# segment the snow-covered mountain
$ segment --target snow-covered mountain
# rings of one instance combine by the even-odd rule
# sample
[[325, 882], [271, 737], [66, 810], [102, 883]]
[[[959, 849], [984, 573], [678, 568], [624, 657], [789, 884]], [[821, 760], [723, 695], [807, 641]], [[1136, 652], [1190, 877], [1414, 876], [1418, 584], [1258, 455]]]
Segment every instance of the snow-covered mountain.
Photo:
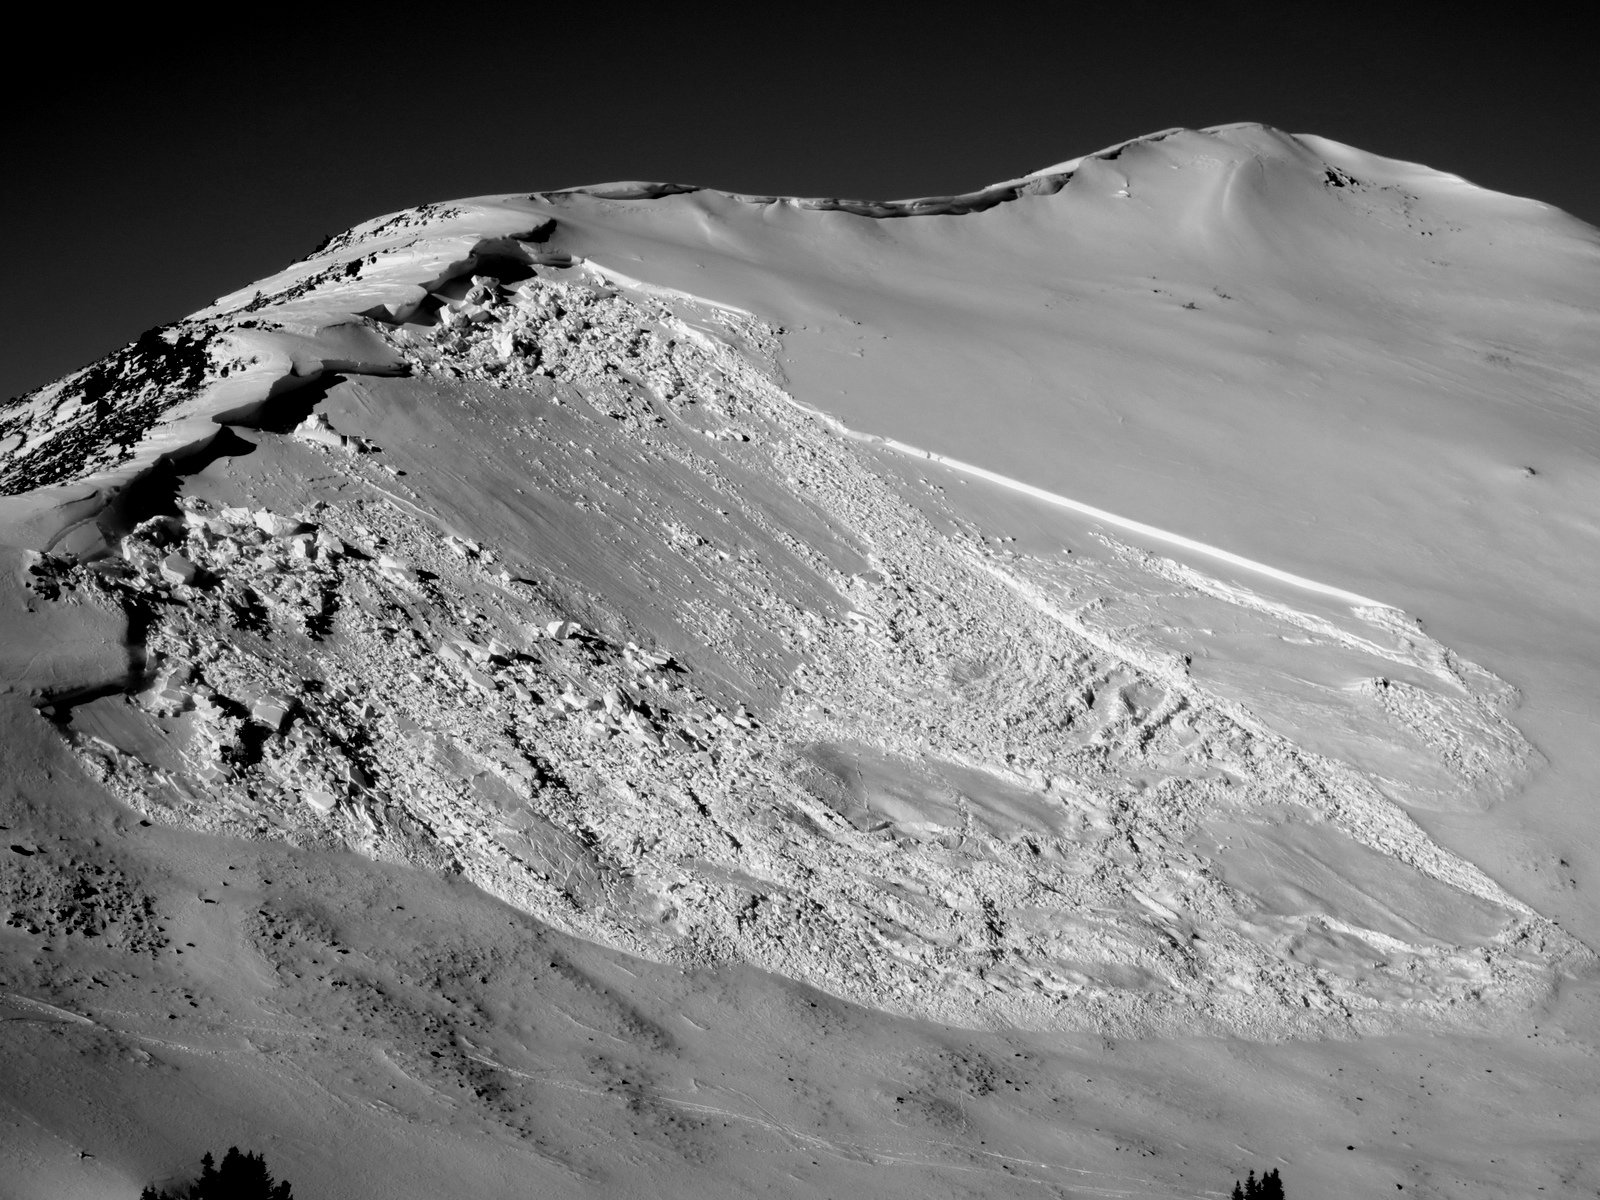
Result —
[[964, 196], [893, 202], [777, 199], [639, 182], [433, 205], [361, 224], [285, 270], [0, 409], [0, 542], [5, 542], [5, 950], [7, 1166], [26, 1194], [121, 1195], [231, 1139], [258, 1148], [307, 1195], [875, 1193], [1210, 1195], [1250, 1167], [1279, 1167], [1291, 1194], [1574, 1195], [1593, 1191], [1596, 851], [1588, 781], [1600, 773], [1596, 510], [1600, 508], [1600, 233], [1551, 208], [1318, 138], [1245, 125], [1152, 135]]

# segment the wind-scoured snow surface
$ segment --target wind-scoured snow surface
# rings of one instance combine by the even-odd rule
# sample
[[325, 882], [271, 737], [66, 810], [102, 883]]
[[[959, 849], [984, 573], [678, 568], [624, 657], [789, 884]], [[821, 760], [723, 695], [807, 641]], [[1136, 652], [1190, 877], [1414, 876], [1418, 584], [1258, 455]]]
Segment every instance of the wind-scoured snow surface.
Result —
[[[1238, 126], [1155, 135], [962, 197], [879, 203], [730, 196], [676, 185], [626, 184], [431, 206], [360, 225], [286, 270], [0, 410], [0, 510], [28, 617], [5, 650], [18, 691], [80, 773], [153, 825], [375, 861], [465, 880], [552, 931], [698, 976], [747, 965], [881, 1015], [963, 1029], [1155, 1039], [1201, 1034], [1259, 1041], [1508, 1035], [1590, 971], [1594, 902], [1568, 870], [1596, 849], [1578, 779], [1598, 766], [1584, 717], [1598, 662], [1592, 595], [1600, 278], [1596, 232], [1544, 207], [1315, 138]], [[285, 979], [295, 963], [269, 904], [246, 921], [251, 953]], [[151, 956], [164, 950], [130, 892], [118, 935]], [[1115, 1194], [1179, 1194], [1181, 1173], [1122, 1176]], [[17, 927], [51, 931], [27, 880], [10, 886]], [[369, 1037], [382, 1055], [422, 1035], [402, 1024]], [[500, 1073], [487, 1112], [518, 1071], [479, 1052]]]

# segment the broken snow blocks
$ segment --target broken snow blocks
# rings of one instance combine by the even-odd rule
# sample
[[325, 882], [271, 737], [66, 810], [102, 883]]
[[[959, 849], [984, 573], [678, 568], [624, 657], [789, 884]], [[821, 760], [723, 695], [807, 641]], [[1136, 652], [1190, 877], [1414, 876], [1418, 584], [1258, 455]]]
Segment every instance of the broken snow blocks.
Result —
[[184, 555], [174, 552], [168, 554], [161, 560], [159, 568], [162, 578], [170, 584], [177, 586], [193, 586], [200, 577], [200, 569]]
[[268, 693], [256, 700], [250, 711], [251, 719], [276, 734], [281, 734], [290, 722], [295, 708], [295, 700], [281, 695]]

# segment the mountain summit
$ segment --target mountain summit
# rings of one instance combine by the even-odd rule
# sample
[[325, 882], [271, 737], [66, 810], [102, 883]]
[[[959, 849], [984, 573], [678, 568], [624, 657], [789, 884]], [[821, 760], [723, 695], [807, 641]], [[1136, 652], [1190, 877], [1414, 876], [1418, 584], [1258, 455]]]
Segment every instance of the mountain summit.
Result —
[[[1313, 137], [1239, 125], [1158, 133], [961, 196], [882, 202], [733, 195], [681, 185], [626, 183], [429, 205], [355, 226], [288, 268], [0, 409], [0, 540], [8, 543], [7, 716], [16, 789], [17, 918], [71, 969], [17, 968], [20, 989], [130, 1048], [159, 998], [205, 991], [172, 1062], [271, 1016], [270, 1052], [245, 1036], [234, 1112], [259, 1122], [273, 1071], [315, 1080], [367, 1142], [408, 1124], [539, 1156], [539, 1178], [613, 1194], [661, 1170], [771, 1183], [824, 1143], [853, 1163], [919, 1148], [919, 1181], [1026, 1162], [996, 1193], [1091, 1170], [1159, 1191], [1243, 1173], [1221, 1154], [1304, 1063], [1371, 1073], [1372, 1108], [1434, 1171], [1504, 1173], [1516, 1135], [1419, 1113], [1365, 1047], [1450, 1056], [1450, 1079], [1484, 1094], [1478, 1055], [1538, 1073], [1521, 1041], [1592, 968], [1596, 893], [1567, 868], [1597, 850], [1581, 789], [1600, 753], [1572, 706], [1596, 683], [1600, 627], [1593, 615], [1600, 245], [1595, 231], [1548, 207]], [[1329, 1083], [1291, 1135], [1302, 1178], [1351, 1177], [1343, 1092]], [[1173, 1095], [1058, 1131], [1068, 1061], [1095, 1113], [1154, 1069], [1195, 1089], [1178, 1119]], [[114, 953], [37, 897], [87, 869], [130, 880], [71, 905], [120, 938]], [[1563, 1126], [1553, 1090], [1524, 1114], [1550, 1137]], [[815, 1134], [795, 1113], [834, 1106], [846, 1128]], [[1371, 1152], [1355, 1173], [1388, 1181], [1396, 1160]], [[386, 1098], [370, 1062], [404, 1080], [405, 1104]], [[855, 1048], [848, 1068], [817, 1047], [824, 1031]], [[1151, 1162], [1112, 1168], [1125, 1143], [1153, 1146]], [[788, 1189], [840, 1187], [853, 1166]], [[779, 1172], [744, 1150], [772, 1138]], [[221, 1085], [185, 1065], [191, 1095]]]

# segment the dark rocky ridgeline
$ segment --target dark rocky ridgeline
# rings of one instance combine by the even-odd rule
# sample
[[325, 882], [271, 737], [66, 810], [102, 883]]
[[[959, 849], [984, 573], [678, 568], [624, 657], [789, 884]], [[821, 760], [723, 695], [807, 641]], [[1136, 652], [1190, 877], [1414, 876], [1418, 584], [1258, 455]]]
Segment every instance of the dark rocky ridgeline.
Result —
[[[214, 328], [200, 325], [179, 324], [149, 328], [135, 340], [62, 383], [46, 409], [44, 388], [0, 404], [0, 447], [10, 441], [15, 449], [0, 466], [0, 495], [15, 495], [82, 475], [86, 461], [103, 459], [111, 451], [120, 462], [166, 411], [197, 393], [212, 373]], [[44, 427], [57, 427], [57, 436], [43, 438], [30, 447]]]

